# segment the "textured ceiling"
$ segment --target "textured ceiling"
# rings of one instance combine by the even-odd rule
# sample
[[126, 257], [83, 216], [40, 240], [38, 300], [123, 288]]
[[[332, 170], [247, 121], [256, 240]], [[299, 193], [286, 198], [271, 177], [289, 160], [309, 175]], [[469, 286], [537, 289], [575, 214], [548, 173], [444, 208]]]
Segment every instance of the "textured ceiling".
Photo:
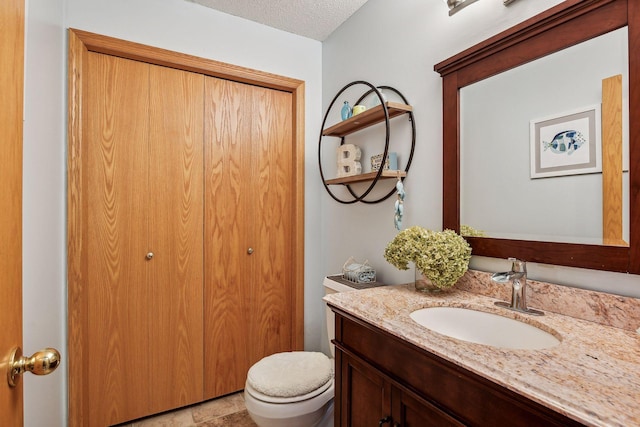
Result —
[[363, 5], [368, 0], [186, 0], [223, 12], [302, 36], [321, 41], [325, 40], [329, 35]]

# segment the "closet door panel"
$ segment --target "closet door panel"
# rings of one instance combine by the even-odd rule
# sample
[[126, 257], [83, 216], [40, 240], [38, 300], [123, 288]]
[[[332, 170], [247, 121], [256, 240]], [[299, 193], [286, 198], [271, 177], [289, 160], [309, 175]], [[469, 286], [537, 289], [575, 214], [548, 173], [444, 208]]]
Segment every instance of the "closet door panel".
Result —
[[85, 248], [86, 282], [87, 291], [86, 310], [88, 323], [85, 336], [86, 348], [71, 350], [84, 352], [87, 400], [89, 417], [87, 425], [100, 425], [113, 424], [147, 415], [150, 395], [148, 360], [148, 334], [150, 327], [146, 307], [149, 296], [144, 258], [147, 249], [143, 238], [147, 228], [147, 219], [141, 214], [147, 206], [148, 148], [148, 89], [149, 65], [101, 54], [89, 53], [85, 97], [83, 103], [84, 126], [83, 139], [87, 164], [83, 171], [86, 191], [86, 217], [82, 224], [87, 224]]
[[205, 399], [215, 397], [242, 389], [250, 363], [249, 354], [248, 326], [253, 310], [250, 289], [251, 268], [250, 261], [254, 255], [248, 253], [252, 244], [245, 225], [255, 215], [248, 202], [251, 185], [251, 165], [243, 147], [251, 135], [251, 104], [248, 91], [250, 86], [220, 79], [205, 77], [205, 283], [205, 319], [204, 324], [205, 344], [204, 357]]
[[150, 328], [149, 332], [150, 348], [148, 355], [152, 395], [150, 412], [154, 413], [201, 401], [203, 394], [203, 167], [203, 103], [204, 77], [199, 74], [157, 66], [150, 66], [150, 97], [149, 156], [150, 160], [149, 191], [151, 195], [148, 208], [149, 234], [147, 250], [151, 259], [142, 260], [148, 266], [150, 277], [150, 293], [149, 304]]
[[256, 303], [253, 312], [249, 339], [252, 344], [251, 363], [254, 363], [264, 356], [279, 352], [292, 350], [293, 313], [292, 276], [292, 220], [295, 206], [291, 202], [291, 196], [294, 186], [293, 180], [292, 105], [292, 94], [271, 89], [252, 87], [253, 121], [251, 138], [245, 148], [246, 155], [252, 154], [252, 203], [251, 231], [256, 247], [252, 267], [254, 278], [251, 282], [253, 299]]
[[[249, 367], [264, 356], [302, 346], [302, 280], [292, 283], [292, 277], [302, 278], [304, 82], [75, 30], [69, 30], [69, 131], [68, 169], [69, 346], [69, 424], [99, 426], [113, 425], [242, 390]], [[184, 70], [197, 70], [228, 77], [221, 79]]]

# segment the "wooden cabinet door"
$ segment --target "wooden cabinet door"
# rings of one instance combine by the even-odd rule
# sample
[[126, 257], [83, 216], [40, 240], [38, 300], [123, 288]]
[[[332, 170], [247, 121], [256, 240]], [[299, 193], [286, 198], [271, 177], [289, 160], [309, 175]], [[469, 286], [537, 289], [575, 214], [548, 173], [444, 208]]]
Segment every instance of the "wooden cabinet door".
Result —
[[373, 367], [361, 360], [337, 350], [341, 354], [335, 359], [341, 363], [338, 377], [340, 390], [336, 394], [340, 399], [338, 412], [340, 419], [339, 426], [346, 427], [362, 427], [382, 425], [398, 427], [463, 427], [463, 424], [427, 401], [401, 387], [383, 375]]
[[289, 200], [295, 184], [293, 172], [292, 104], [291, 94], [283, 92], [215, 78], [207, 77], [205, 81], [205, 359], [205, 398], [211, 398], [243, 389], [249, 367], [264, 356], [293, 349], [293, 287], [291, 261], [293, 215], [295, 207]]
[[392, 415], [394, 426], [411, 427], [464, 427], [464, 424], [449, 415], [432, 404], [410, 392], [394, 387], [392, 389], [392, 400], [393, 406]]
[[380, 422], [391, 415], [391, 386], [375, 369], [356, 359], [341, 352], [341, 356], [335, 360], [342, 360], [341, 366], [335, 368], [341, 370], [340, 381], [341, 392], [340, 390], [341, 401], [336, 403], [341, 406], [340, 411], [341, 420], [338, 425], [344, 427], [363, 427], [378, 426]]

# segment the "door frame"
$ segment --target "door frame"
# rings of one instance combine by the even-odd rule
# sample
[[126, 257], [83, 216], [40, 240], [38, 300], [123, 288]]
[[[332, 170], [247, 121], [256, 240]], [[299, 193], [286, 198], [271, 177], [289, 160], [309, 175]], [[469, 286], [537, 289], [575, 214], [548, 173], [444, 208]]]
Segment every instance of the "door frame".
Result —
[[293, 218], [291, 244], [293, 258], [291, 262], [293, 287], [292, 302], [292, 349], [303, 350], [304, 346], [304, 166], [305, 118], [304, 113], [305, 85], [303, 81], [216, 61], [74, 29], [69, 29], [68, 86], [68, 162], [67, 166], [68, 186], [67, 190], [68, 288], [68, 348], [69, 426], [82, 426], [88, 417], [85, 388], [90, 376], [88, 369], [89, 363], [83, 360], [82, 350], [88, 338], [82, 335], [80, 326], [87, 323], [87, 313], [79, 304], [87, 291], [84, 281], [86, 273], [82, 259], [88, 255], [82, 253], [82, 243], [88, 225], [82, 222], [86, 202], [83, 198], [82, 179], [82, 116], [83, 68], [89, 52], [100, 53], [177, 69], [291, 93], [292, 99], [293, 170], [291, 186], [294, 190], [290, 196], [290, 203]]

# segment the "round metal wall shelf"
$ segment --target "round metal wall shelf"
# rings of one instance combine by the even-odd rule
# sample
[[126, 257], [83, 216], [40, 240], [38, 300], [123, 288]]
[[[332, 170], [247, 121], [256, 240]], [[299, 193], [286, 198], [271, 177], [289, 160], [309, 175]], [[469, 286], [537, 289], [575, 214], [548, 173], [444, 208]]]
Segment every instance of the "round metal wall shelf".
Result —
[[[370, 180], [370, 184], [365, 191], [358, 195], [348, 182], [343, 184], [353, 198], [348, 200], [342, 199], [332, 192], [325, 178], [322, 166], [322, 145], [324, 137], [335, 136], [327, 133], [325, 126], [327, 118], [339, 97], [349, 88], [356, 85], [363, 85], [368, 88], [353, 105], [357, 105], [369, 95], [375, 93], [379, 100], [384, 120], [375, 119], [361, 126], [355, 125], [349, 128], [348, 134], [378, 123], [385, 122], [385, 145], [382, 158], [386, 159], [389, 151], [390, 137], [390, 119], [402, 115], [408, 114], [412, 130], [412, 138], [410, 152], [404, 172], [405, 177], [408, 172], [412, 162], [415, 147], [416, 133], [415, 122], [413, 112], [404, 95], [394, 88], [389, 86], [375, 86], [366, 81], [359, 80], [347, 84], [338, 92], [329, 105], [324, 116], [319, 137], [318, 152], [318, 161], [321, 178], [325, 188], [332, 198], [340, 203], [349, 204], [359, 202], [373, 204], [381, 202], [392, 196], [396, 192], [395, 187], [385, 195], [375, 200], [365, 200], [366, 196], [373, 190], [380, 179], [384, 177], [384, 168], [380, 167]], [[405, 104], [401, 104], [386, 102], [380, 90], [387, 90], [397, 94]], [[345, 135], [341, 135], [340, 146], [345, 143]], [[404, 180], [404, 175], [400, 179]], [[370, 179], [360, 181], [365, 182]]]

